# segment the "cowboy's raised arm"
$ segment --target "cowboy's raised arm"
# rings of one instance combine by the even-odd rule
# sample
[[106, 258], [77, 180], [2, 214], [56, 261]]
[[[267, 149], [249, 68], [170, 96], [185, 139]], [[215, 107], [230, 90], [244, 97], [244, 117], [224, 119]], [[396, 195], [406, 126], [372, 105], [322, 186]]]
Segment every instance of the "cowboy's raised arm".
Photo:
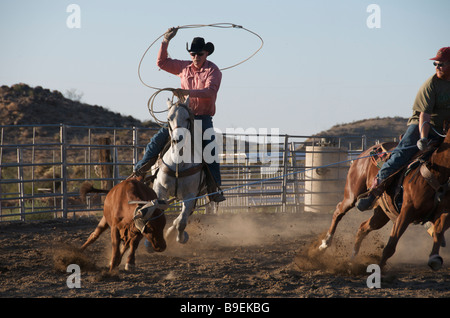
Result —
[[178, 29], [176, 28], [171, 28], [165, 33], [157, 58], [157, 63], [156, 63], [159, 68], [172, 74], [177, 75], [182, 71], [182, 69], [191, 63], [190, 61], [183, 61], [169, 58], [167, 49], [170, 41], [176, 34]]

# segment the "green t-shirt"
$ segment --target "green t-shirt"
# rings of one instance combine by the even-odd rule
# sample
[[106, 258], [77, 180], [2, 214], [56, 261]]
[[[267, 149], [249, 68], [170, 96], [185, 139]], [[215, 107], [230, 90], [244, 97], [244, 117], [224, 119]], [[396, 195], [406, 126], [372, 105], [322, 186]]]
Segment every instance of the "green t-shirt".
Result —
[[419, 124], [419, 116], [421, 112], [424, 112], [431, 115], [431, 123], [439, 132], [443, 132], [443, 125], [445, 120], [450, 121], [450, 81], [439, 79], [435, 74], [422, 85], [417, 94], [413, 107], [413, 115], [409, 118], [408, 125], [413, 124]]

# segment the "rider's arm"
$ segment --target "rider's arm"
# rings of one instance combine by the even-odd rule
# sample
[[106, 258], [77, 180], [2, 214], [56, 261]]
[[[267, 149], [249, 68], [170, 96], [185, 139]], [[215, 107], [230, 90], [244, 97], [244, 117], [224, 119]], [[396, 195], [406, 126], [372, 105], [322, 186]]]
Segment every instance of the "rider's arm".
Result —
[[431, 115], [427, 113], [423, 112], [421, 112], [419, 117], [419, 121], [420, 137], [421, 139], [426, 138], [427, 138], [429, 133], [430, 127]]
[[172, 59], [168, 57], [168, 53], [167, 48], [168, 50], [169, 41], [167, 41], [163, 40], [157, 57], [157, 66], [161, 69], [175, 75], [179, 75], [184, 68], [191, 63], [191, 61], [187, 61]]

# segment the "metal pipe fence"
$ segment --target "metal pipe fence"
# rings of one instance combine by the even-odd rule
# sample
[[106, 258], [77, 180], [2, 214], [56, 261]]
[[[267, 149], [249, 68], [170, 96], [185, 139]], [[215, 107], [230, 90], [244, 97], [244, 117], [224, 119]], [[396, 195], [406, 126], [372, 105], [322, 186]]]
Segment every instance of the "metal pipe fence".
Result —
[[[54, 218], [64, 218], [101, 213], [104, 195], [89, 196], [86, 203], [81, 201], [79, 193], [81, 184], [85, 181], [90, 181], [98, 188], [110, 188], [131, 174], [135, 163], [142, 157], [145, 147], [157, 129], [153, 128], [132, 127], [128, 128], [60, 125], [0, 126], [0, 221], [23, 221]], [[215, 207], [215, 211], [225, 212], [260, 211], [280, 212], [331, 211], [337, 202], [315, 202], [319, 197], [338, 198], [343, 192], [343, 185], [350, 162], [322, 169], [323, 157], [338, 158], [353, 159], [370, 144], [376, 142], [364, 136], [318, 137], [307, 136], [227, 133], [215, 136], [225, 142], [219, 157], [221, 161], [222, 186], [227, 200]], [[319, 187], [315, 184], [332, 183], [332, 187]], [[207, 204], [204, 197], [198, 204]], [[395, 139], [387, 136], [383, 141]], [[322, 156], [317, 160], [316, 155]]]

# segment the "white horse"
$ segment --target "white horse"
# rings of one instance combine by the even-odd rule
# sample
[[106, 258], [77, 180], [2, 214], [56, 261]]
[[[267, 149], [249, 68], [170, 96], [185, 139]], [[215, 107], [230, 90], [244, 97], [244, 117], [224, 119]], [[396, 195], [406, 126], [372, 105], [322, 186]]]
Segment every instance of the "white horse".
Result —
[[199, 144], [194, 146], [194, 135], [201, 133], [201, 127], [199, 127], [200, 131], [195, 131], [194, 118], [189, 107], [189, 98], [184, 103], [178, 102], [174, 104], [168, 101], [168, 126], [170, 137], [170, 147], [159, 162], [159, 171], [154, 181], [153, 188], [156, 193], [158, 198], [167, 200], [170, 196], [182, 201], [182, 211], [172, 224], [168, 229], [165, 236], [167, 241], [172, 240], [174, 235], [177, 234], [176, 240], [180, 243], [187, 243], [189, 236], [185, 230], [188, 219], [194, 208], [196, 203], [196, 197], [202, 194], [206, 193], [205, 180], [205, 173], [202, 171], [203, 167], [201, 138]]

